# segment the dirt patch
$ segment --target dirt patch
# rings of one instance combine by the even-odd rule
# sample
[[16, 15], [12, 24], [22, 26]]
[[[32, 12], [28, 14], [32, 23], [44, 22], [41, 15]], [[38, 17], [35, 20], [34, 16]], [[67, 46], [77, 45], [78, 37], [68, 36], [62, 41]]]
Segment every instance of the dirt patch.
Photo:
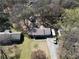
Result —
[[41, 50], [45, 52], [46, 53], [46, 57], [49, 59], [50, 59], [50, 56], [48, 48], [47, 43], [46, 41], [40, 41], [36, 40], [38, 41], [34, 41], [31, 43], [31, 47], [32, 51], [36, 51], [40, 49]]

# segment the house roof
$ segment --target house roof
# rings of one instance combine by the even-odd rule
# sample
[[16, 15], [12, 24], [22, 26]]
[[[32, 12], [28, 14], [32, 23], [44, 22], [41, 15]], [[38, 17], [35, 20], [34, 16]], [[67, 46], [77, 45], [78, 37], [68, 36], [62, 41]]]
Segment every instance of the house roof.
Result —
[[51, 35], [51, 29], [49, 28], [34, 28], [28, 32], [28, 35], [33, 35], [40, 36]]
[[5, 32], [0, 32], [0, 40], [11, 39], [16, 40], [14, 39], [19, 39], [20, 41], [20, 38], [21, 32], [11, 32], [13, 33]]
[[17, 44], [21, 44], [24, 40], [24, 35], [20, 32], [10, 32], [12, 33], [6, 32], [0, 32], [0, 45], [8, 45]]

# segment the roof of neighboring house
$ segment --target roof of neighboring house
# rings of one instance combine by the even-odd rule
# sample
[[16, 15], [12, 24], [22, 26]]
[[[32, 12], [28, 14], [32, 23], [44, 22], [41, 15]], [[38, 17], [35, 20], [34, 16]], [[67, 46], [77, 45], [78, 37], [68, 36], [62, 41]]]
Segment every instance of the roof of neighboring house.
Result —
[[5, 32], [0, 32], [0, 40], [11, 39], [15, 39], [13, 40], [17, 39], [21, 40], [20, 39], [21, 32], [11, 32], [13, 33]]
[[12, 33], [8, 32], [0, 32], [0, 45], [8, 45], [15, 44], [19, 44], [23, 42], [24, 40], [24, 35], [20, 32], [10, 32]]

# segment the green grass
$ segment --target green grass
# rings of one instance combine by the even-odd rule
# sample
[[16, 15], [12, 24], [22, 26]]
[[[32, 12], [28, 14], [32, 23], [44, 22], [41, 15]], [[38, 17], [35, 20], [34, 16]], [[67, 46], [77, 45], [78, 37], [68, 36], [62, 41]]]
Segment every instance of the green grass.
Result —
[[[31, 53], [34, 52], [32, 51], [37, 49], [40, 48], [41, 50], [43, 48], [44, 51], [45, 50], [45, 53], [47, 51], [47, 49], [46, 51], [43, 47], [42, 45], [42, 48], [39, 47], [41, 47], [41, 43], [44, 45], [46, 43], [42, 41], [38, 42], [40, 41], [35, 41], [31, 39], [30, 39], [27, 37], [25, 37], [25, 39], [23, 43], [20, 47], [21, 47], [21, 50], [20, 59], [31, 59]], [[49, 56], [49, 55], [48, 54], [48, 56]], [[49, 59], [50, 59], [50, 58], [49, 57]]]
[[31, 44], [32, 40], [25, 37], [24, 43], [23, 43], [21, 47], [22, 49], [20, 57], [20, 59], [31, 59]]
[[[26, 37], [25, 37], [24, 41], [22, 45], [20, 45], [21, 51], [20, 58], [18, 59], [31, 59], [31, 44], [32, 40], [30, 38]], [[12, 28], [11, 30], [12, 30], [13, 32], [18, 31]], [[28, 35], [24, 35], [26, 36]]]
[[38, 48], [38, 44], [36, 44], [32, 47], [37, 48]]

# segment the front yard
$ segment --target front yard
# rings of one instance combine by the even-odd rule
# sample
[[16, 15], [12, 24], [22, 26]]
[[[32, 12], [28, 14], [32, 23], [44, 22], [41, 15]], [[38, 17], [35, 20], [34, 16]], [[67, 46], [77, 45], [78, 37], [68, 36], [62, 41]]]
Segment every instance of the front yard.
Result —
[[31, 39], [25, 38], [25, 40], [21, 47], [22, 49], [20, 59], [31, 59], [31, 54], [34, 50], [35, 51], [39, 49], [45, 52], [47, 58], [50, 59], [50, 57], [48, 49], [47, 42], [44, 40], [39, 40], [41, 41], [36, 40], [36, 41]]
[[31, 42], [33, 41], [25, 37], [24, 43], [21, 45], [22, 50], [21, 51], [20, 59], [32, 59], [30, 58], [31, 54]]
[[33, 41], [31, 45], [32, 52], [33, 51], [41, 50], [45, 52], [44, 53], [46, 54], [47, 59], [50, 59], [50, 56], [47, 44], [48, 43], [44, 40], [39, 40], [41, 41], [35, 40], [37, 41]]
[[6, 46], [3, 47], [5, 51], [5, 52], [7, 55], [9, 59], [31, 59], [31, 56], [32, 52], [39, 50], [42, 50], [45, 54], [47, 58], [48, 59], [50, 59], [50, 56], [47, 44], [48, 43], [44, 40], [35, 40], [25, 37], [25, 39], [23, 43], [23, 44], [18, 45]]

